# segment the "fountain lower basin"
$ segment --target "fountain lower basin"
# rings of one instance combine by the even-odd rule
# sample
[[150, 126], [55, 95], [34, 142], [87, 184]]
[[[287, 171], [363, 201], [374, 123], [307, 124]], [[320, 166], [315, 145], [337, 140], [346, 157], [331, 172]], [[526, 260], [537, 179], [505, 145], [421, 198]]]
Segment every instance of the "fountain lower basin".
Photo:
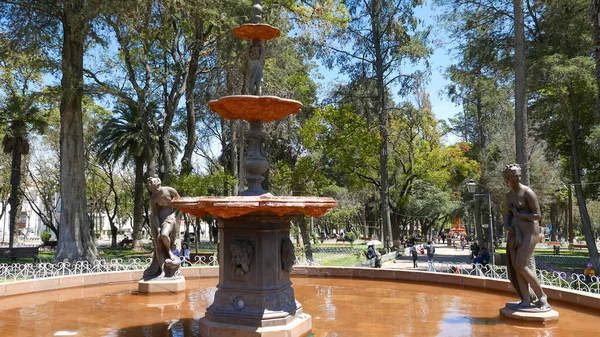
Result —
[[[495, 291], [483, 292], [469, 287], [443, 286], [421, 282], [323, 277], [293, 277], [297, 298], [312, 315], [314, 336], [487, 336], [567, 336], [576, 335], [593, 336], [600, 324], [600, 311], [553, 301], [554, 307], [561, 313], [561, 321], [554, 328], [523, 328], [504, 323], [498, 315], [498, 308], [507, 301], [514, 300], [510, 293]], [[147, 296], [136, 294], [137, 286], [135, 282], [39, 292], [3, 298], [0, 304], [0, 336], [55, 336], [57, 332], [74, 333], [78, 336], [137, 336], [198, 336], [200, 323], [217, 290], [218, 278], [192, 278], [188, 276], [186, 293]], [[365, 269], [343, 269], [348, 272]], [[447, 275], [458, 280], [461, 276]], [[471, 277], [482, 282], [486, 280]]]

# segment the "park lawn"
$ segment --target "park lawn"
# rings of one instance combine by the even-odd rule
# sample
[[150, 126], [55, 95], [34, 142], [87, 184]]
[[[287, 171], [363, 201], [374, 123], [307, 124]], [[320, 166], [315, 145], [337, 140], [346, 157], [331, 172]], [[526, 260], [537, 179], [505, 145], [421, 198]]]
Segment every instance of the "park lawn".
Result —
[[[577, 257], [589, 257], [589, 252], [586, 250], [575, 250], [561, 249], [560, 252], [560, 256]], [[533, 254], [542, 255], [554, 255], [554, 253], [552, 249], [536, 249]], [[503, 248], [496, 248], [496, 252], [501, 254], [505, 254], [507, 249]]]
[[[38, 256], [39, 259], [44, 260], [48, 260], [54, 258], [55, 254], [55, 252], [47, 251], [39, 251]], [[15, 263], [34, 263], [33, 258], [17, 258]], [[13, 263], [12, 259], [8, 258], [0, 258], [0, 263], [4, 263], [11, 264]]]
[[357, 258], [355, 254], [345, 254], [341, 255], [337, 255], [323, 261], [319, 262], [320, 265], [325, 266], [336, 266], [351, 267], [361, 262], [361, 260]]
[[99, 249], [100, 257], [107, 259], [113, 259], [118, 258], [122, 259], [139, 258], [148, 258], [152, 257], [152, 249], [147, 249], [145, 248], [136, 250], [129, 248], [114, 249], [108, 248]]

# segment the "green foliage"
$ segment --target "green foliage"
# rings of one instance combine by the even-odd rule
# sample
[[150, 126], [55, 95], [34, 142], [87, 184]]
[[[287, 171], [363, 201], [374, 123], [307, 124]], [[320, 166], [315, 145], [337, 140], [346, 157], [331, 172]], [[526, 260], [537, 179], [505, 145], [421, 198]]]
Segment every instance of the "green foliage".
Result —
[[307, 121], [300, 130], [303, 142], [306, 148], [324, 157], [323, 161], [334, 176], [338, 184], [353, 189], [359, 189], [364, 187], [366, 183], [372, 183], [377, 180], [378, 158], [372, 154], [379, 152], [380, 140], [378, 135], [368, 124], [366, 118], [355, 113], [350, 106], [346, 105], [338, 109], [332, 106], [327, 106], [321, 109], [316, 110], [312, 118]]
[[192, 196], [225, 195], [223, 192], [229, 191], [233, 185], [237, 184], [237, 180], [229, 174], [220, 170], [216, 170], [207, 176], [201, 176], [192, 174], [174, 177], [170, 185], [177, 190], [181, 196]]
[[40, 237], [41, 241], [45, 243], [49, 241], [51, 237], [51, 233], [49, 231], [45, 231], [41, 233]]
[[352, 243], [358, 238], [358, 236], [355, 232], [349, 231], [348, 231], [344, 233], [344, 239]]
[[309, 233], [311, 234], [311, 238], [313, 241], [313, 242], [315, 245], [319, 243], [320, 241], [319, 234], [313, 231], [313, 232]]

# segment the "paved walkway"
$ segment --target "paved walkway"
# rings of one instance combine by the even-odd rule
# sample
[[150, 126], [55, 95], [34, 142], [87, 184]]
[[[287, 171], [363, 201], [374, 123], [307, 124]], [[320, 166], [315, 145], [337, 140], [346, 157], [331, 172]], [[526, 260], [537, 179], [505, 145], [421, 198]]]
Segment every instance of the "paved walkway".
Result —
[[[434, 244], [436, 250], [434, 260], [435, 262], [471, 263], [469, 246], [463, 250], [459, 248], [455, 250], [453, 247], [449, 247], [444, 244]], [[427, 271], [427, 254], [419, 254], [417, 264], [419, 268], [413, 268], [413, 264], [412, 257], [408, 256], [403, 256], [399, 259], [386, 262], [382, 266], [382, 268], [391, 269], [403, 269], [420, 270]]]

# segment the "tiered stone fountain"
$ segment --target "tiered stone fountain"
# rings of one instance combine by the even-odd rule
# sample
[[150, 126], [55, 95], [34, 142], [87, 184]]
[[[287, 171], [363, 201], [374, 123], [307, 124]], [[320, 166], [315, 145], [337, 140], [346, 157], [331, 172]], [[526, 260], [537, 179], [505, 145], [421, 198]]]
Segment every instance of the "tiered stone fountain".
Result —
[[248, 149], [244, 163], [248, 188], [238, 196], [228, 197], [202, 197], [180, 198], [173, 201], [172, 205], [184, 212], [201, 217], [209, 214], [217, 218], [219, 226], [218, 256], [219, 260], [219, 282], [213, 303], [208, 308], [205, 316], [200, 323], [202, 337], [225, 336], [303, 336], [308, 334], [312, 327], [311, 316], [302, 312], [302, 305], [296, 301], [290, 278], [290, 271], [295, 260], [293, 244], [290, 239], [290, 222], [300, 214], [318, 217], [325, 214], [327, 210], [336, 206], [336, 202], [330, 198], [308, 197], [274, 196], [262, 188], [263, 175], [269, 168], [263, 144], [266, 135], [262, 128], [262, 123], [276, 121], [288, 115], [298, 113], [303, 106], [300, 102], [272, 96], [261, 96], [261, 84], [265, 53], [262, 41], [273, 39], [280, 35], [279, 29], [260, 22], [262, 10], [260, 1], [256, 1], [254, 7], [254, 23], [241, 25], [233, 30], [234, 36], [251, 41], [248, 53], [250, 73], [249, 86], [251, 95], [227, 96], [209, 103], [210, 108], [224, 118], [234, 120], [241, 119], [249, 122]]

